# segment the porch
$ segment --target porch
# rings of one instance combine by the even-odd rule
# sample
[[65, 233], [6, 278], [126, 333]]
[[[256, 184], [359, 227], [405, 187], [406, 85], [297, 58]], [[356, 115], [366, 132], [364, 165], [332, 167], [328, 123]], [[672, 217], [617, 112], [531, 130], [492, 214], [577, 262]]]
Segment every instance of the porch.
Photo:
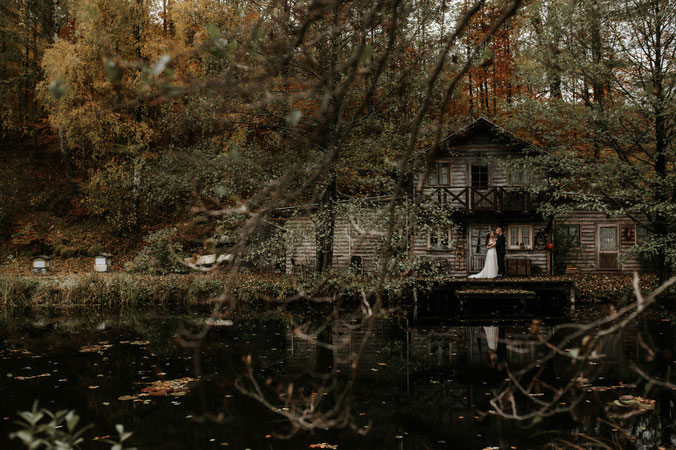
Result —
[[428, 187], [426, 193], [429, 198], [446, 207], [462, 209], [469, 213], [476, 213], [485, 212], [494, 213], [517, 212], [523, 214], [533, 214], [538, 203], [530, 193], [517, 186], [494, 186], [485, 188], [468, 186], [447, 186], [445, 187]]

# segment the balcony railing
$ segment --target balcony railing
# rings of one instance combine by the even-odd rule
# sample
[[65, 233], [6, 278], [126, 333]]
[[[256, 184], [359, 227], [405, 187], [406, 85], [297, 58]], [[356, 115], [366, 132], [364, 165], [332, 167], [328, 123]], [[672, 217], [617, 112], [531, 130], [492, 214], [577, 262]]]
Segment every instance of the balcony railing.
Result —
[[433, 201], [435, 200], [444, 206], [462, 209], [472, 212], [533, 212], [536, 206], [534, 200], [529, 192], [525, 191], [520, 187], [496, 186], [486, 188], [466, 187], [458, 187], [451, 186], [447, 187], [428, 187], [428, 193]]

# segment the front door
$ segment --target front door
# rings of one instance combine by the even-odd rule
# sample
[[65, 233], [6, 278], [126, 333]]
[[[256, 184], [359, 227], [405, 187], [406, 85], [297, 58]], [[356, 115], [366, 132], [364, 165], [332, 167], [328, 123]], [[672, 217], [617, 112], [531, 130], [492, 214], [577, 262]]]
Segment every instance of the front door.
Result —
[[487, 251], [486, 246], [486, 237], [490, 230], [490, 227], [486, 225], [473, 225], [470, 229], [470, 233], [469, 246], [470, 244], [469, 272], [474, 273], [480, 272], [484, 265]]
[[618, 225], [600, 225], [598, 231], [598, 268], [604, 270], [611, 270], [618, 269], [619, 246], [618, 241]]

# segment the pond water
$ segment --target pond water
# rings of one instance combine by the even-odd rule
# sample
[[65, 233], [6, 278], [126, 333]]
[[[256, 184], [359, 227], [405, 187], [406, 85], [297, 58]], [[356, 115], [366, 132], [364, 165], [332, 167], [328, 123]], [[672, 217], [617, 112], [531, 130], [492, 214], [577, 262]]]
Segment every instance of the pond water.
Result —
[[[135, 432], [129, 443], [141, 449], [191, 449], [195, 448], [274, 449], [331, 448], [350, 449], [501, 448], [538, 448], [549, 442], [574, 442], [583, 446], [595, 438], [611, 446], [649, 448], [676, 446], [674, 423], [674, 389], [643, 381], [630, 366], [633, 360], [651, 376], [664, 378], [674, 367], [674, 325], [668, 320], [656, 318], [632, 322], [622, 332], [611, 335], [598, 350], [602, 357], [582, 368], [563, 355], [539, 364], [548, 354], [547, 343], [559, 343], [568, 330], [559, 327], [561, 319], [478, 314], [462, 319], [405, 310], [366, 322], [360, 315], [346, 314], [325, 323], [321, 314], [272, 311], [236, 316], [215, 323], [198, 352], [178, 344], [176, 336], [185, 331], [199, 332], [207, 317], [205, 313], [176, 313], [124, 310], [115, 312], [89, 311], [54, 314], [40, 311], [0, 318], [0, 449], [22, 448], [7, 436], [16, 429], [17, 411], [29, 410], [36, 399], [47, 409], [75, 409], [93, 428], [86, 432], [83, 448], [110, 448], [99, 439], [115, 433], [115, 423]], [[549, 389], [560, 389], [576, 377], [575, 387], [554, 401], [561, 413], [518, 422], [487, 413], [494, 409], [489, 401], [506, 386], [509, 375], [532, 365], [523, 375], [526, 381], [539, 372], [540, 383], [516, 402], [519, 414], [528, 415], [541, 401], [552, 399]], [[353, 426], [328, 429], [301, 430], [287, 438], [279, 437], [292, 430], [285, 415], [304, 410], [323, 396], [316, 408], [327, 420], [344, 419]], [[242, 389], [254, 389], [245, 364], [269, 405], [242, 393]], [[362, 352], [356, 367], [350, 356]], [[302, 333], [293, 329], [303, 322]]]

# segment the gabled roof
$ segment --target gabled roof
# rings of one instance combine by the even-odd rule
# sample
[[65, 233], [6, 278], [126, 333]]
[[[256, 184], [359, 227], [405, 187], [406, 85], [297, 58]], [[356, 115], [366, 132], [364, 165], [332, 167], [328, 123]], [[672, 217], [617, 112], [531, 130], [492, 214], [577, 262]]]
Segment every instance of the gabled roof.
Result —
[[[531, 144], [492, 122], [484, 117], [480, 117], [467, 126], [443, 139], [439, 146], [439, 150], [444, 151], [448, 151], [457, 146], [477, 144], [502, 144], [510, 147], [519, 149], [531, 146]], [[431, 147], [426, 153], [433, 151], [435, 147]]]

